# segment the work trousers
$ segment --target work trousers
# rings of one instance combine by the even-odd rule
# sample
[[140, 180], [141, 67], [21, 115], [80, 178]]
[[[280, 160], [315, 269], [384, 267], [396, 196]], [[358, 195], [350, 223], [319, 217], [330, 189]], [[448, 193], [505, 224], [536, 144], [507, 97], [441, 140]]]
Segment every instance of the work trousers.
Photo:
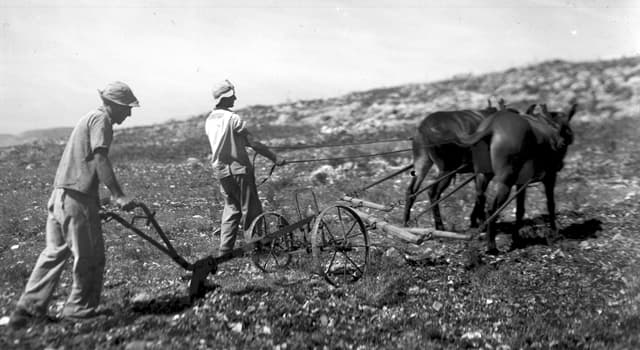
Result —
[[243, 232], [248, 228], [256, 217], [262, 213], [262, 207], [259, 199], [253, 174], [241, 174], [228, 176], [220, 179], [220, 189], [225, 201], [221, 223], [220, 244], [219, 252], [223, 254], [227, 253], [233, 249], [239, 228], [242, 228]]
[[102, 290], [105, 261], [104, 241], [102, 233], [97, 199], [75, 191], [57, 188], [53, 192], [48, 204], [48, 216], [46, 226], [46, 246], [39, 256], [27, 284], [24, 292], [18, 302], [18, 306], [36, 314], [44, 315], [68, 258], [73, 255], [72, 279], [73, 283], [69, 296], [62, 312], [62, 316], [87, 317], [96, 312]]

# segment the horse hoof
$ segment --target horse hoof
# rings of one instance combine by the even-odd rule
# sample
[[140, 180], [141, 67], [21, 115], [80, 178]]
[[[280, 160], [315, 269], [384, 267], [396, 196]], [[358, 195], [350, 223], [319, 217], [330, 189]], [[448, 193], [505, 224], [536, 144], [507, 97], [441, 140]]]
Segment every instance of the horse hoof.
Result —
[[489, 255], [491, 255], [496, 256], [500, 254], [499, 250], [496, 248], [491, 248], [489, 249], [488, 249], [486, 253]]
[[524, 248], [526, 247], [526, 245], [523, 241], [521, 237], [513, 237], [516, 238], [512, 240], [510, 247], [510, 251], [511, 251]]

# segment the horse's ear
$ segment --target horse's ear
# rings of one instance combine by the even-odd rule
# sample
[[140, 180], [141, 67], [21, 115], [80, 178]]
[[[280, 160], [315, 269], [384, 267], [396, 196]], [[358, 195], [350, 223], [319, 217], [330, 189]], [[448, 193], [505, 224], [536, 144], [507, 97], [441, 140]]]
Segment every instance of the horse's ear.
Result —
[[489, 99], [487, 99], [488, 104], [488, 108], [492, 108], [491, 100]]
[[500, 98], [499, 103], [499, 108], [502, 110], [506, 108], [506, 104], [504, 99], [502, 98]]
[[577, 103], [574, 103], [571, 108], [568, 114], [567, 121], [570, 121], [576, 112], [578, 105]]
[[535, 104], [530, 105], [527, 109], [525, 113], [525, 114], [529, 115], [533, 115], [532, 114], [534, 111], [537, 105], [537, 104], [533, 103]]
[[549, 113], [547, 109], [547, 105], [546, 104], [542, 104], [540, 105], [542, 113], [546, 116], [549, 116]]

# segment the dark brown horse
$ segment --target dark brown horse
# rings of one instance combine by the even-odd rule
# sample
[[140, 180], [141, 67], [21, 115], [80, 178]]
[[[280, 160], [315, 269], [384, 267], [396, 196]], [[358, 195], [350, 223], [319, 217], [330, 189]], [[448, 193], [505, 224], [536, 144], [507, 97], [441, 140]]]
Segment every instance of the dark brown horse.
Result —
[[[435, 228], [439, 230], [444, 229], [439, 207], [436, 202], [444, 191], [450, 184], [456, 173], [469, 173], [473, 171], [471, 153], [468, 147], [460, 146], [459, 138], [473, 133], [484, 119], [498, 111], [488, 100], [488, 108], [479, 110], [440, 111], [427, 115], [420, 123], [413, 138], [413, 160], [414, 168], [411, 181], [406, 192], [404, 216], [404, 225], [408, 226], [412, 207], [415, 202], [420, 187], [431, 167], [435, 164], [438, 168], [437, 183], [429, 189], [429, 197], [432, 204], [432, 210]], [[484, 219], [484, 203], [479, 208], [477, 201], [471, 215], [471, 226], [477, 226], [477, 221]]]
[[576, 111], [577, 105], [573, 104], [567, 112], [548, 112], [545, 105], [541, 105], [543, 113], [534, 115], [520, 115], [507, 110], [502, 110], [482, 121], [476, 132], [468, 137], [461, 137], [461, 146], [471, 146], [478, 195], [482, 196], [489, 182], [493, 180], [496, 187], [496, 194], [488, 214], [492, 217], [488, 224], [488, 252], [497, 253], [495, 241], [495, 213], [508, 199], [511, 187], [516, 185], [518, 192], [516, 210], [516, 231], [513, 235], [513, 243], [516, 248], [521, 243], [517, 230], [522, 224], [525, 200], [525, 188], [528, 183], [541, 181], [544, 185], [551, 230], [557, 233], [555, 209], [554, 189], [558, 172], [563, 168], [563, 161], [569, 145], [573, 142], [573, 134], [569, 123]]

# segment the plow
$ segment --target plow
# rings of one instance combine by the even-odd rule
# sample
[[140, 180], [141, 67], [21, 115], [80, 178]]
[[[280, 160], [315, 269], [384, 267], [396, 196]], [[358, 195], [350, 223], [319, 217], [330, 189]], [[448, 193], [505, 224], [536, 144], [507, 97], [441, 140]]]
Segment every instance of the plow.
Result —
[[[326, 282], [335, 287], [339, 287], [359, 280], [366, 274], [369, 263], [371, 243], [369, 235], [373, 232], [377, 232], [387, 237], [405, 244], [419, 245], [428, 240], [439, 238], [459, 240], [470, 240], [472, 235], [426, 228], [414, 227], [410, 228], [397, 226], [380, 218], [368, 211], [390, 212], [393, 207], [347, 195], [321, 209], [312, 188], [302, 188], [294, 192], [294, 197], [297, 219], [291, 223], [283, 214], [271, 211], [265, 212], [256, 217], [244, 233], [244, 243], [227, 254], [219, 256], [209, 255], [192, 262], [188, 261], [178, 253], [156, 219], [156, 213], [152, 211], [143, 203], [137, 203], [134, 211], [128, 219], [122, 216], [117, 211], [102, 210], [101, 217], [104, 222], [115, 221], [124, 227], [150, 243], [173, 260], [178, 265], [191, 273], [188, 290], [191, 300], [204, 296], [205, 282], [209, 275], [215, 275], [220, 265], [233, 259], [244, 257], [248, 257], [259, 270], [265, 273], [269, 273], [287, 268], [295, 256], [304, 255], [310, 258], [313, 273], [322, 277]], [[156, 239], [150, 230], [155, 231]]]

